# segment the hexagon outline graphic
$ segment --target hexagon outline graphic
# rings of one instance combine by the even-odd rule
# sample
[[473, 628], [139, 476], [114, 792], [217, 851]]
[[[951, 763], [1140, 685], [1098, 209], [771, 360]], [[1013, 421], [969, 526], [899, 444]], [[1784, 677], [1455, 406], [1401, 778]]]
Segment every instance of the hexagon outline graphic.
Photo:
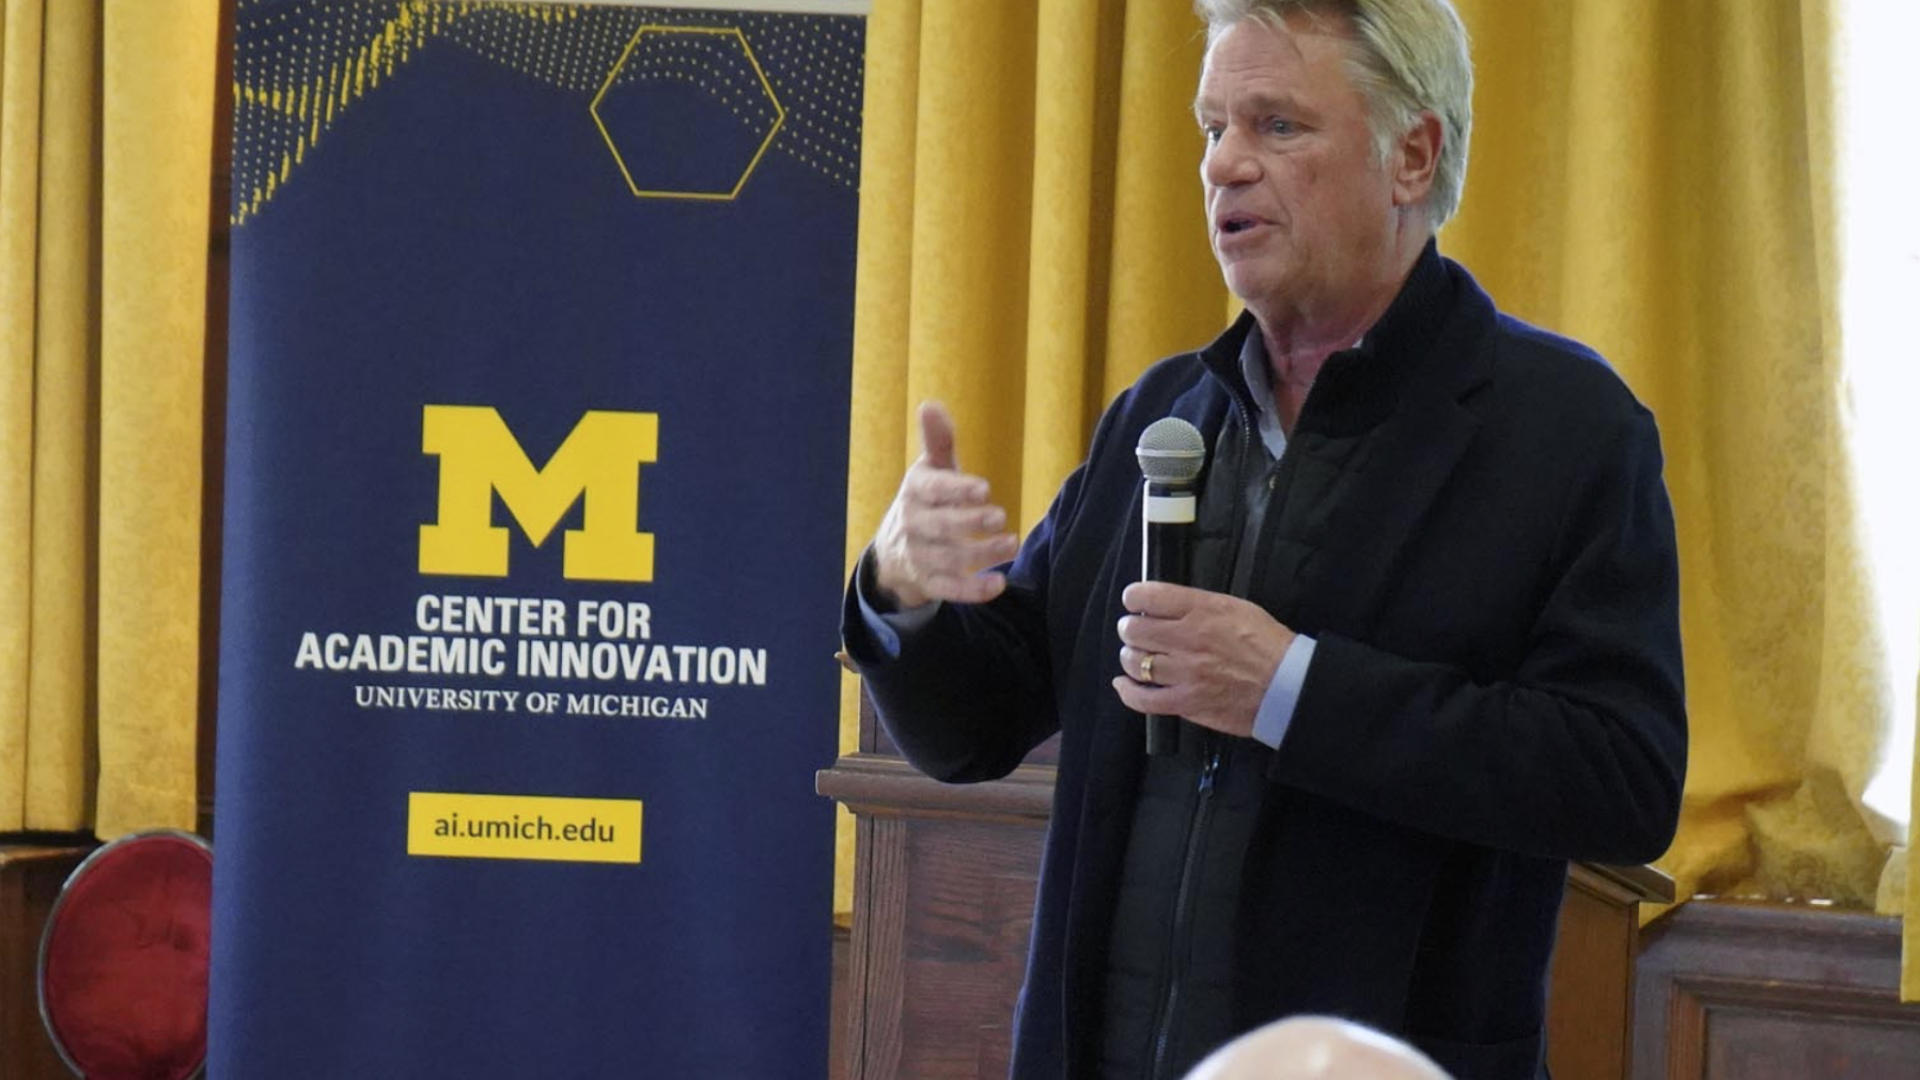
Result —
[[[728, 201], [736, 198], [784, 124], [786, 113], [744, 35], [738, 27], [703, 27], [647, 25], [638, 28], [592, 100], [588, 110], [635, 197]], [[775, 110], [775, 121], [730, 191], [720, 192], [645, 190], [638, 185], [599, 113], [598, 108], [643, 37], [650, 32], [669, 34], [705, 34], [735, 37], [752, 68], [766, 98]]]

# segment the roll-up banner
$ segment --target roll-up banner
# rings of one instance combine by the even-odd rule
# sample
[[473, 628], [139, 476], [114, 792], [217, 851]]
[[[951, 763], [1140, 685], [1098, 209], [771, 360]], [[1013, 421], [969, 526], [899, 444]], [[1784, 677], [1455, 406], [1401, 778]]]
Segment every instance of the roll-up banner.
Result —
[[862, 4], [743, 3], [755, 9], [425, 0], [237, 0], [231, 298], [216, 802], [216, 882], [209, 1074], [219, 1080], [815, 1079], [826, 1075], [833, 820], [811, 777], [833, 759], [863, 38]]

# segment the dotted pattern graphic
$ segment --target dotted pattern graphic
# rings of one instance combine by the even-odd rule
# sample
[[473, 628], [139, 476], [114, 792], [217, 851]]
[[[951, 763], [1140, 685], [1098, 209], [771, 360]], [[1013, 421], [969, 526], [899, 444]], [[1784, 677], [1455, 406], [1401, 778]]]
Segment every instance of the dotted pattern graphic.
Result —
[[[786, 117], [768, 148], [847, 188], [858, 185], [863, 25], [854, 17], [449, 0], [238, 0], [236, 13], [234, 175], [230, 222], [237, 228], [259, 214], [322, 146], [335, 125], [349, 123], [355, 104], [402, 81], [408, 64], [426, 48], [458, 48], [551, 87], [578, 95], [584, 121], [593, 97], [605, 85], [641, 26], [736, 28], [749, 45]], [[716, 47], [708, 34], [651, 35], [660, 42], [619, 70], [619, 80], [672, 80], [692, 85], [727, 107], [745, 128], [763, 133], [774, 125], [773, 107], [763, 94], [745, 92], [758, 84], [739, 51]], [[623, 182], [613, 169], [609, 182]]]

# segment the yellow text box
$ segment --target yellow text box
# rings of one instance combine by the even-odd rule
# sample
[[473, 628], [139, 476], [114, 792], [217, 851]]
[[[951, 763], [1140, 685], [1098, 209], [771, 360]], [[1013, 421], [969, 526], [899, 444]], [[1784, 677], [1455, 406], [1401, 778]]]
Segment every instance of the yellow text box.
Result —
[[643, 806], [640, 800], [627, 800], [515, 795], [410, 792], [409, 796], [408, 855], [425, 856], [640, 864]]

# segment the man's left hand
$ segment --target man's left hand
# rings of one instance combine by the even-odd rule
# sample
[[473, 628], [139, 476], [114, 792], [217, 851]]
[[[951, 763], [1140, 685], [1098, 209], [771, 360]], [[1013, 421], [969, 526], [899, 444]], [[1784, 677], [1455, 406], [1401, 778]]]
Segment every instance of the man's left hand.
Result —
[[1260, 704], [1295, 633], [1256, 604], [1224, 594], [1161, 582], [1138, 582], [1125, 589], [1122, 602], [1130, 613], [1119, 621], [1121, 676], [1112, 683], [1124, 704], [1140, 713], [1175, 716], [1236, 736], [1250, 736]]

